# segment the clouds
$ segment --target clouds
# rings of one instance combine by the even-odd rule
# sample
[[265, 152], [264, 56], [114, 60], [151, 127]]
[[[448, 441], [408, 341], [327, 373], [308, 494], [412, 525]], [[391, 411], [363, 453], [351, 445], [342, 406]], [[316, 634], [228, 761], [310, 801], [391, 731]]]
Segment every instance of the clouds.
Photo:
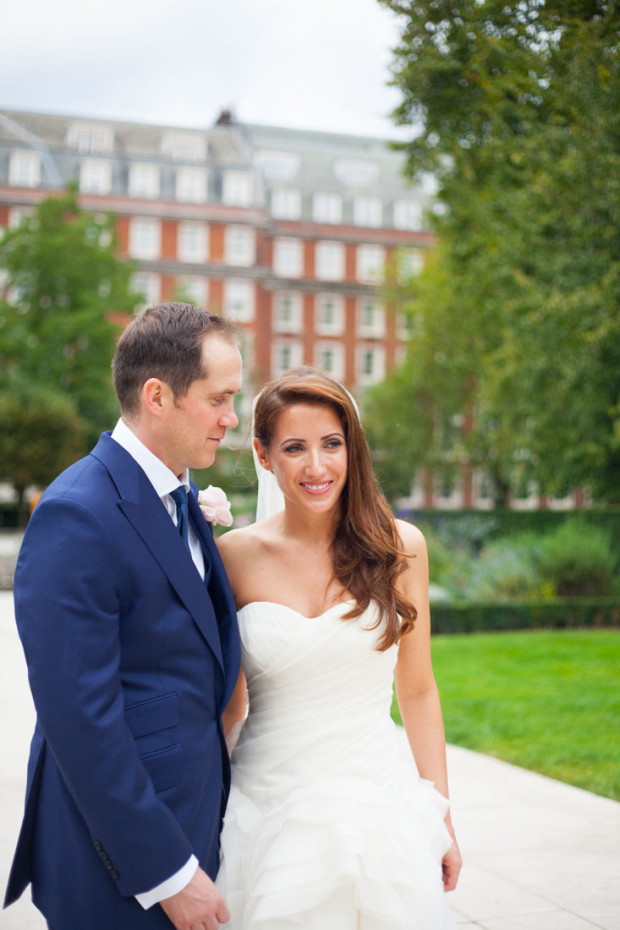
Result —
[[398, 38], [395, 16], [371, 0], [217, 0], [91, 0], [85, 5], [73, 0], [21, 0], [2, 13], [5, 25], [0, 67], [0, 104], [9, 107], [195, 126], [211, 125], [222, 107], [232, 107], [239, 119], [251, 122], [375, 135], [396, 135], [387, 114], [399, 102], [396, 91], [385, 86], [389, 78], [390, 50]]

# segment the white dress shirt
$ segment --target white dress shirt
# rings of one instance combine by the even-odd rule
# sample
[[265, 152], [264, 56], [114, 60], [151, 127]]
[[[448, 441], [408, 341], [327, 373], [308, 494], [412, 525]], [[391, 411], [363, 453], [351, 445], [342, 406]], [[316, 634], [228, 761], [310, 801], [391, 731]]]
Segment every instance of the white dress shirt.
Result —
[[[189, 474], [187, 469], [178, 477], [153, 453], [137, 438], [123, 419], [119, 419], [112, 433], [112, 438], [124, 448], [144, 471], [176, 526], [177, 519], [176, 505], [169, 493], [182, 484], [189, 490]], [[197, 870], [199, 863], [193, 854], [185, 865], [176, 873], [149, 891], [134, 896], [145, 910], [179, 892], [189, 883]], [[201, 546], [192, 524], [188, 521], [188, 540], [192, 558], [203, 579], [205, 573], [204, 558]]]

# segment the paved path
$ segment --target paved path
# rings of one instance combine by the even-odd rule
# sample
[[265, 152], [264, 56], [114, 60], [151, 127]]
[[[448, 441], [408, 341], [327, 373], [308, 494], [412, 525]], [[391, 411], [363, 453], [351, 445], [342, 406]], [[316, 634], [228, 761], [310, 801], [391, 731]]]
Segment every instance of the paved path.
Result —
[[[593, 930], [620, 930], [620, 804], [464, 749], [449, 746], [449, 761], [453, 814], [465, 862], [458, 890], [450, 896], [460, 930]], [[34, 715], [27, 683], [24, 659], [14, 625], [11, 592], [0, 592], [0, 744], [4, 748], [0, 776], [0, 882], [3, 894], [21, 814], [26, 759]], [[44, 930], [45, 924], [26, 893], [18, 903], [0, 914], [0, 927], [4, 930]]]

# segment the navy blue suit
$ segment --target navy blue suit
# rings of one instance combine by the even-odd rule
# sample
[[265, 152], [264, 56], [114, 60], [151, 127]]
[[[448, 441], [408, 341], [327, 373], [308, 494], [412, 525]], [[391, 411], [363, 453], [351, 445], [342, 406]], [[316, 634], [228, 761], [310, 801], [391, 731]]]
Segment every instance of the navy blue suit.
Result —
[[203, 547], [206, 576], [203, 582], [177, 530], [144, 472], [121, 446], [104, 433], [92, 453], [63, 473], [43, 494], [26, 532], [15, 575], [16, 620], [26, 655], [37, 717], [29, 764], [25, 814], [4, 904], [13, 902], [31, 881], [34, 902], [56, 930], [153, 930], [172, 926], [159, 905], [144, 911], [132, 896], [153, 888], [179, 870], [193, 853], [213, 879], [218, 869], [220, 824], [228, 793], [230, 770], [220, 716], [235, 686], [241, 652], [234, 603], [210, 527], [190, 492], [190, 517]]

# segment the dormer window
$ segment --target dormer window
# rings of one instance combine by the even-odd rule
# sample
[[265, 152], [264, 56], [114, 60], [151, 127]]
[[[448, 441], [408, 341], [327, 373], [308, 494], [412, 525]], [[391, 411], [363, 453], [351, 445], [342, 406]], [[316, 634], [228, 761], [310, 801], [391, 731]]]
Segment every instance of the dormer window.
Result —
[[98, 124], [75, 123], [69, 127], [67, 138], [68, 145], [82, 154], [101, 154], [113, 151], [114, 145], [114, 132], [112, 127]]

